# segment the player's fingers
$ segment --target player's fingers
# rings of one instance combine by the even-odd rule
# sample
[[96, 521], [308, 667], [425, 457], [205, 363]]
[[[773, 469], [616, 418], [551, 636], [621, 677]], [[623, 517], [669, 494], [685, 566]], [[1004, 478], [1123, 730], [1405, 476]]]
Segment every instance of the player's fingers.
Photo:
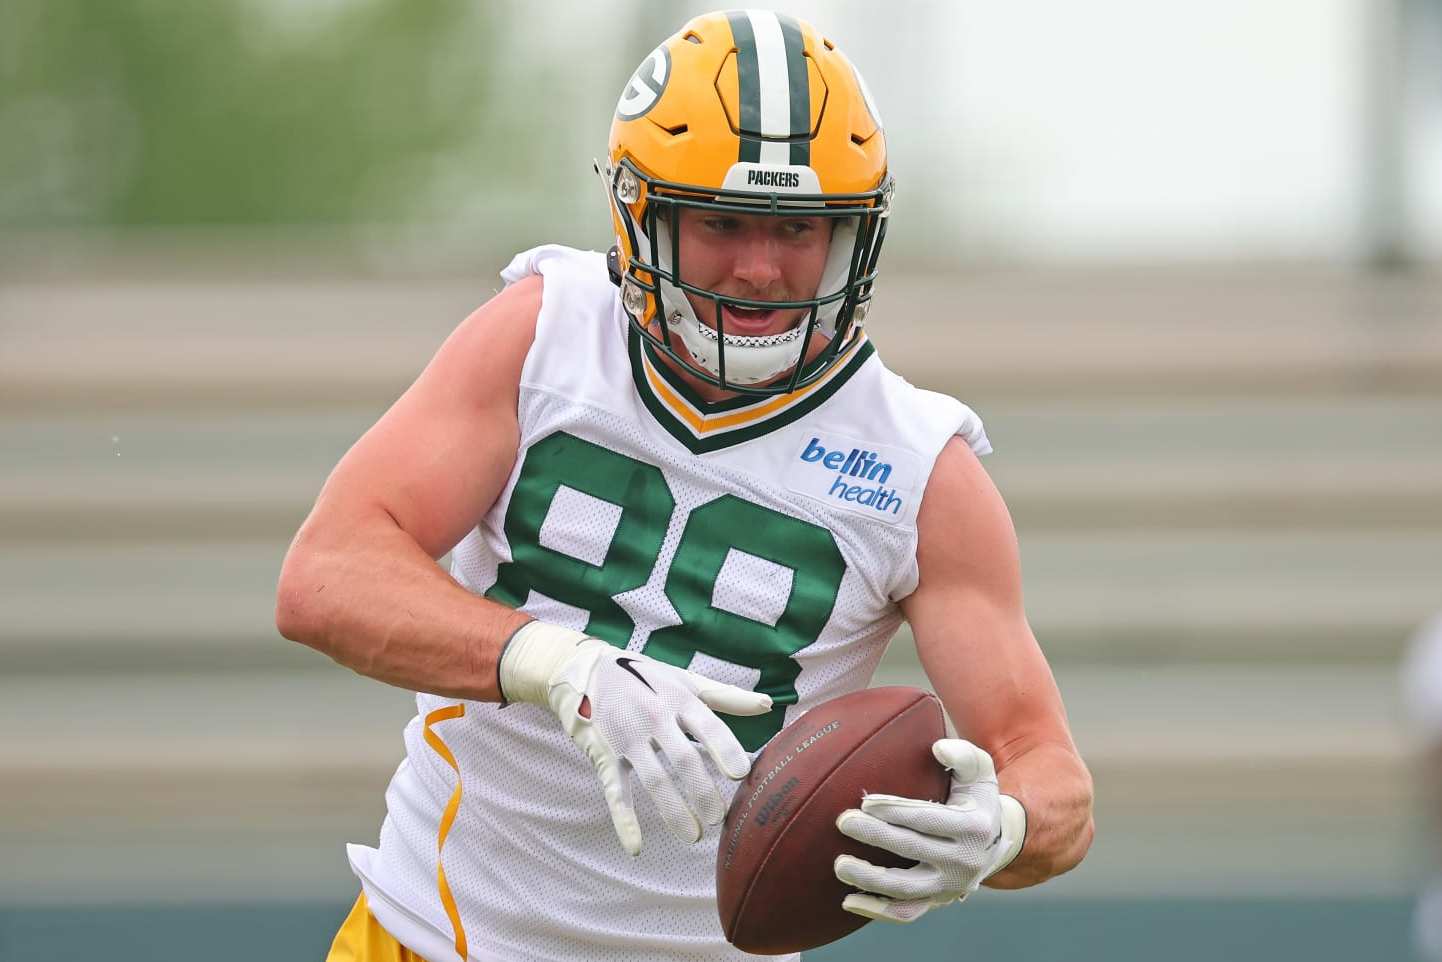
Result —
[[940, 764], [951, 771], [955, 782], [963, 784], [978, 782], [996, 782], [996, 773], [993, 760], [989, 753], [972, 743], [961, 739], [940, 739], [933, 743], [932, 753]]
[[692, 682], [696, 692], [701, 701], [714, 711], [741, 716], [752, 716], [764, 714], [772, 709], [772, 700], [770, 696], [761, 692], [751, 691], [710, 679], [694, 673], [690, 673]]
[[861, 804], [861, 811], [891, 825], [940, 838], [953, 839], [976, 829], [982, 817], [976, 802], [963, 796], [954, 796], [950, 804], [946, 804], [881, 794], [871, 794], [864, 797]]
[[946, 857], [948, 847], [955, 845], [950, 840], [937, 838], [893, 825], [859, 810], [849, 809], [837, 817], [836, 824], [842, 834], [861, 842], [918, 862], [934, 863]]
[[925, 899], [905, 901], [899, 901], [863, 893], [853, 893], [845, 897], [842, 904], [844, 910], [870, 919], [903, 924], [912, 922], [919, 918], [932, 908], [934, 903]]
[[714, 714], [708, 710], [694, 707], [680, 716], [682, 728], [696, 738], [724, 775], [733, 780], [744, 778], [750, 769], [750, 758], [729, 728]]
[[641, 849], [642, 839], [641, 832], [627, 785], [628, 771], [613, 758], [595, 765], [603, 788], [603, 793], [609, 809], [615, 830], [623, 848], [632, 856], [638, 855]]
[[688, 842], [698, 841], [702, 833], [701, 825], [687, 804], [672, 778], [663, 767], [659, 758], [650, 750], [641, 750], [629, 759], [640, 782], [650, 796], [663, 822], [674, 835]]
[[678, 730], [657, 738], [660, 747], [687, 796], [696, 815], [704, 825], [718, 825], [724, 818], [725, 806], [721, 795], [697, 748]]
[[938, 872], [930, 866], [924, 864], [911, 868], [903, 869], [880, 867], [850, 855], [844, 854], [836, 857], [833, 867], [835, 876], [844, 883], [867, 892], [900, 900], [911, 900], [928, 897], [938, 890], [940, 881]]

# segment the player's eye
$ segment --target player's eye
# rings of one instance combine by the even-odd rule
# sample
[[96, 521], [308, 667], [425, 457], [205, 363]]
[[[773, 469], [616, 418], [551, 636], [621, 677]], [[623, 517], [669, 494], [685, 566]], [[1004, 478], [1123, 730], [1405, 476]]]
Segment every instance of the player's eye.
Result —
[[717, 233], [732, 233], [740, 227], [738, 218], [721, 215], [709, 215], [702, 220], [702, 224], [707, 230]]
[[780, 225], [780, 231], [783, 236], [794, 239], [803, 239], [815, 234], [819, 228], [814, 219], [803, 219], [798, 218], [782, 221]]

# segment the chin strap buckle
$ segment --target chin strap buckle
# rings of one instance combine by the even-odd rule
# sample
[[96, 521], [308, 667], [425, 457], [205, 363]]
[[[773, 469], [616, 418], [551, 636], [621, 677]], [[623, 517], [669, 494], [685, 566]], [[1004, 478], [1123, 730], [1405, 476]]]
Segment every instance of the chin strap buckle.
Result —
[[619, 258], [619, 246], [613, 245], [608, 251], [606, 255], [606, 261], [607, 269], [611, 282], [616, 286], [620, 287], [622, 283], [622, 275]]

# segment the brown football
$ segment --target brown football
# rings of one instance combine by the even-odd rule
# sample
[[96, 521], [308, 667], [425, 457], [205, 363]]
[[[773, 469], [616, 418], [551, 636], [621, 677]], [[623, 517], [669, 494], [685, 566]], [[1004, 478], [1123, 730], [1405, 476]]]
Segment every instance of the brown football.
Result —
[[945, 802], [950, 784], [949, 773], [931, 756], [931, 743], [946, 736], [942, 706], [932, 693], [909, 687], [883, 687], [854, 692], [815, 706], [790, 724], [766, 745], [737, 791], [724, 822], [717, 857], [718, 908], [725, 937], [738, 948], [757, 954], [782, 954], [806, 950], [835, 941], [863, 926], [867, 919], [842, 910], [842, 898], [855, 890], [835, 878], [832, 865], [838, 854], [849, 853], [881, 866], [906, 867], [915, 863], [843, 836], [834, 824], [841, 811], [859, 806], [864, 793], [882, 793]]

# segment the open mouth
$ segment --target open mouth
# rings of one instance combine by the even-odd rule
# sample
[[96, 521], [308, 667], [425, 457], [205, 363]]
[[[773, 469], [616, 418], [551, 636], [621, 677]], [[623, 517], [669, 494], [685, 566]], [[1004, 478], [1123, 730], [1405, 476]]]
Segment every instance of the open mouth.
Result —
[[776, 322], [780, 314], [779, 310], [767, 309], [744, 308], [727, 304], [722, 306], [724, 328], [728, 334], [755, 335], [768, 331]]

